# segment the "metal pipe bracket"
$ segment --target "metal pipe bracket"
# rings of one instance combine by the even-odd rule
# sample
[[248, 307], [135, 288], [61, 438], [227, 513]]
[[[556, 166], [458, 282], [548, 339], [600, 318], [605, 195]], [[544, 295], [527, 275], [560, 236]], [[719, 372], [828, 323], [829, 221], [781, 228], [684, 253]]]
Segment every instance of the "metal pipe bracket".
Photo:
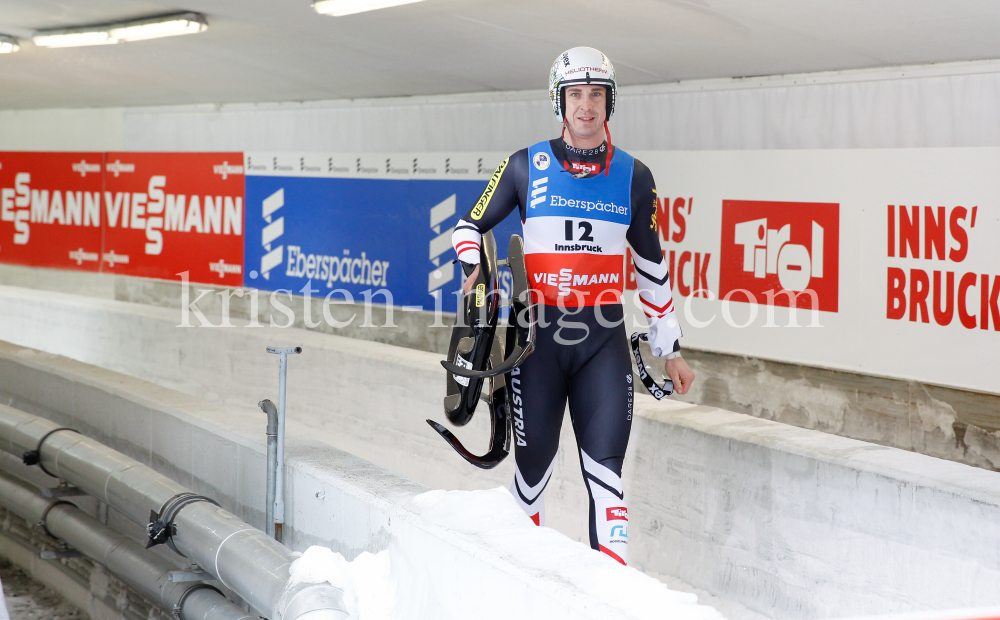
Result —
[[172, 538], [176, 533], [176, 527], [173, 520], [183, 507], [189, 504], [204, 501], [220, 507], [214, 499], [201, 495], [189, 492], [183, 492], [172, 497], [162, 506], [160, 512], [150, 511], [150, 521], [147, 527], [148, 541], [145, 548], [148, 549], [154, 546], [165, 543], [175, 552], [184, 557], [173, 543]]
[[66, 430], [80, 434], [78, 430], [67, 427], [59, 427], [48, 432], [40, 438], [34, 450], [25, 451], [22, 455], [22, 462], [27, 466], [31, 466], [38, 465], [41, 470], [50, 476], [55, 477], [59, 477], [47, 471], [41, 463], [41, 447], [48, 437], [57, 432]]

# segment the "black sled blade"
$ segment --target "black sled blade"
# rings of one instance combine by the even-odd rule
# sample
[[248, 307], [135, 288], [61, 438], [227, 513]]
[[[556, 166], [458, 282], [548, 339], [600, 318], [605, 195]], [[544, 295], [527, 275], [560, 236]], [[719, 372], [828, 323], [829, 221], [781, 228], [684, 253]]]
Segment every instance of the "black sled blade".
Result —
[[[475, 411], [482, 390], [483, 382], [481, 378], [464, 379], [464, 386], [454, 374], [448, 374], [447, 379], [447, 393], [443, 404], [449, 421], [457, 426], [463, 426], [470, 421]], [[461, 339], [456, 346], [452, 346], [451, 359], [461, 360], [469, 365], [483, 367], [488, 365], [488, 348], [492, 346], [494, 328], [485, 330], [468, 328], [472, 335]], [[450, 362], [447, 367], [464, 368]], [[456, 326], [455, 333], [462, 333]]]
[[[468, 462], [483, 469], [490, 469], [497, 466], [509, 455], [511, 439], [511, 424], [509, 395], [506, 377], [491, 378], [489, 398], [483, 397], [489, 407], [491, 426], [491, 438], [488, 452], [481, 456], [473, 454], [449, 431], [441, 425], [428, 419], [428, 424], [433, 428]], [[503, 348], [498, 340], [494, 340], [489, 359], [490, 364], [500, 363], [503, 353]]]
[[428, 419], [427, 422], [435, 430], [468, 462], [477, 467], [484, 469], [492, 469], [501, 463], [508, 456], [509, 451], [500, 446], [492, 446], [489, 452], [482, 456], [475, 455], [468, 451], [452, 433], [440, 424]]

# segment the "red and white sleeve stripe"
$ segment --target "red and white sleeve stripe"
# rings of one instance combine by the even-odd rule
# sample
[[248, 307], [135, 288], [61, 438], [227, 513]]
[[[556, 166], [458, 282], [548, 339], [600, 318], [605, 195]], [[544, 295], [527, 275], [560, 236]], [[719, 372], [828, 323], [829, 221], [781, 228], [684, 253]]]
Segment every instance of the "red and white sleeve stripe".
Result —
[[675, 312], [668, 271], [666, 263], [661, 256], [659, 262], [651, 262], [632, 252], [633, 260], [641, 305], [647, 317], [650, 327], [649, 344], [654, 355], [661, 356], [668, 354], [679, 348], [678, 342], [682, 334]]
[[482, 235], [474, 224], [460, 220], [453, 233], [452, 238], [452, 243], [458, 257], [462, 262], [470, 264], [480, 264], [480, 251]]

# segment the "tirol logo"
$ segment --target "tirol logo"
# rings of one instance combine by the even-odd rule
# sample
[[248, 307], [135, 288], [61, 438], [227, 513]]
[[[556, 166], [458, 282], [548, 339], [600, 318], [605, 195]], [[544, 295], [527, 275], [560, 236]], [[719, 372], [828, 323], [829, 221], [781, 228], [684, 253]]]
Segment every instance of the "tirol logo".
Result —
[[570, 171], [574, 173], [595, 174], [599, 174], [601, 171], [601, 163], [589, 163], [572, 161], [570, 167]]
[[606, 517], [608, 521], [615, 520], [628, 520], [627, 507], [610, 507], [606, 509]]
[[773, 202], [724, 200], [722, 212], [721, 255], [719, 294], [721, 298], [736, 301], [790, 307], [812, 309], [814, 299], [819, 311], [838, 312], [839, 252], [839, 205], [834, 203]]

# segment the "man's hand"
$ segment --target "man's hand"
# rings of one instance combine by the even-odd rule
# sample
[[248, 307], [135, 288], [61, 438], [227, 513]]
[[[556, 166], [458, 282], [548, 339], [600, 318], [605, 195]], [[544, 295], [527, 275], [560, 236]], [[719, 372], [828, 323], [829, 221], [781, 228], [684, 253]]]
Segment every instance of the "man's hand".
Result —
[[466, 280], [463, 285], [463, 294], [468, 295], [474, 286], [480, 271], [480, 265], [477, 264], [474, 269]]
[[685, 360], [681, 357], [666, 360], [665, 365], [665, 374], [670, 378], [674, 385], [674, 389], [677, 393], [682, 395], [688, 392], [695, 378], [695, 374], [690, 368]]

